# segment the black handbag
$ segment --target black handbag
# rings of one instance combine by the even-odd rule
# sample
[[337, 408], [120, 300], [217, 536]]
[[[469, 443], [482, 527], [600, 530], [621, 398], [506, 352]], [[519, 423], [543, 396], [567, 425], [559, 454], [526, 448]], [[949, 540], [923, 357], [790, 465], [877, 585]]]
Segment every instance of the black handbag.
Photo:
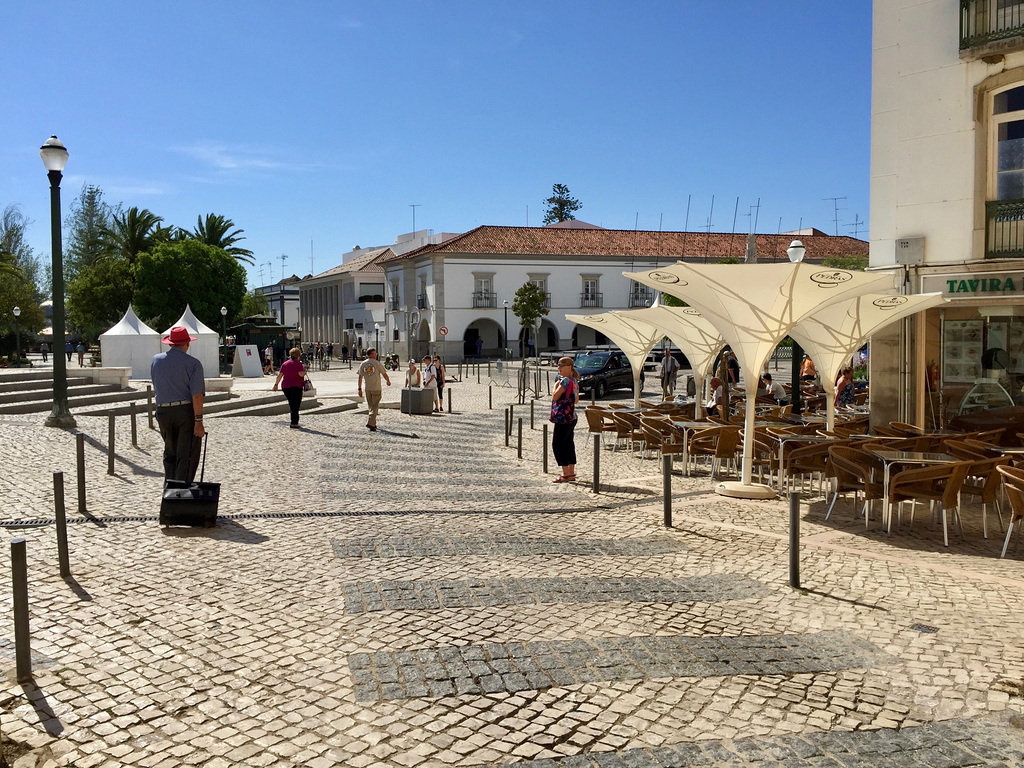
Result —
[[159, 515], [160, 526], [180, 525], [198, 527], [214, 527], [216, 522], [220, 488], [220, 483], [202, 482], [205, 475], [206, 446], [208, 435], [203, 440], [202, 472], [199, 481], [165, 480]]

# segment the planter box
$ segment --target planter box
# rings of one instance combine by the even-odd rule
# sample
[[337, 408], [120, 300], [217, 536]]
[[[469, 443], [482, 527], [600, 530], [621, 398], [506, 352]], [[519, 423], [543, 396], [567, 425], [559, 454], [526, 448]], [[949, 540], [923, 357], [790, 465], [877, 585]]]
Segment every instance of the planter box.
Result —
[[433, 412], [434, 400], [432, 389], [417, 389], [403, 388], [401, 391], [401, 403], [400, 407], [401, 413], [413, 415], [429, 414]]

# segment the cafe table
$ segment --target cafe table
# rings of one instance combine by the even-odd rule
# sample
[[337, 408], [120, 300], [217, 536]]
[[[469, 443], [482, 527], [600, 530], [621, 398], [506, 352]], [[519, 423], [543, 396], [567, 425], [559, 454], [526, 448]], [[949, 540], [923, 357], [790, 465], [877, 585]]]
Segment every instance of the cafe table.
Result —
[[703, 421], [670, 421], [673, 426], [682, 430], [683, 444], [682, 452], [683, 466], [683, 476], [689, 476], [688, 451], [689, 433], [695, 431], [720, 426], [713, 422]]
[[832, 442], [834, 438], [820, 435], [798, 434], [774, 434], [768, 433], [767, 437], [777, 442], [779, 446], [778, 461], [779, 459], [778, 490], [782, 493], [785, 488], [786, 472], [784, 464], [784, 455], [787, 443], [810, 444], [825, 442]]
[[961, 460], [949, 454], [945, 453], [906, 451], [878, 449], [869, 449], [869, 451], [883, 462], [884, 472], [883, 486], [884, 500], [884, 517], [883, 524], [888, 534], [891, 530], [892, 516], [892, 504], [890, 498], [889, 485], [892, 465], [917, 465], [924, 466], [948, 463], [955, 463]]

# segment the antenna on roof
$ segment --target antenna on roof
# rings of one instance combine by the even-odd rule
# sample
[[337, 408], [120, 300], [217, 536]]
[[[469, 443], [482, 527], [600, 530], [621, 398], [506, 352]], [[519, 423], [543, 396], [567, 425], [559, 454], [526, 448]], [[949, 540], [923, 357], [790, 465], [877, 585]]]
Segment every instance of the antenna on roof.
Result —
[[756, 205], [751, 207], [754, 209], [754, 216], [751, 233], [756, 233], [757, 223], [759, 215], [760, 201], [758, 197]]
[[285, 266], [285, 262], [289, 257], [285, 254], [280, 255], [281, 265], [281, 280], [285, 279], [284, 278]]
[[273, 262], [269, 261], [265, 263], [268, 268], [268, 277], [271, 283], [273, 282], [272, 271], [272, 263]]
[[416, 217], [416, 208], [421, 206], [421, 204], [409, 204], [412, 209], [412, 231], [415, 235], [416, 227], [415, 221]]
[[638, 212], [636, 212], [635, 217], [634, 231], [633, 252], [631, 258], [631, 271], [635, 271], [635, 260], [638, 249]]
[[265, 284], [264, 279], [264, 265], [262, 262], [259, 266], [259, 268], [260, 282], [261, 286]]
[[663, 221], [663, 213], [661, 213], [659, 219], [659, 223], [658, 238], [657, 247], [655, 255], [655, 266], [658, 266], [659, 262], [659, 258], [661, 249], [661, 240]]
[[865, 222], [859, 219], [859, 213], [855, 214], [855, 219], [853, 223], [845, 225], [848, 228], [853, 228], [854, 232], [853, 236], [858, 239], [859, 235], [859, 231], [861, 227]]
[[834, 209], [834, 213], [835, 233], [837, 237], [839, 233], [838, 230], [839, 226], [838, 213], [839, 207], [838, 209], [837, 202], [840, 200], [844, 200], [848, 199], [844, 196], [838, 197], [823, 198], [823, 200], [829, 200], [833, 201]]
[[706, 244], [704, 258], [706, 264], [709, 255], [710, 241], [710, 233], [712, 225], [715, 196], [712, 195], [711, 204], [711, 210], [707, 222], [707, 229]]
[[691, 199], [692, 195], [688, 195], [688, 198], [686, 212], [684, 226], [684, 234], [681, 258], [685, 258], [686, 254], [686, 244], [688, 233], [688, 225], [690, 210]]

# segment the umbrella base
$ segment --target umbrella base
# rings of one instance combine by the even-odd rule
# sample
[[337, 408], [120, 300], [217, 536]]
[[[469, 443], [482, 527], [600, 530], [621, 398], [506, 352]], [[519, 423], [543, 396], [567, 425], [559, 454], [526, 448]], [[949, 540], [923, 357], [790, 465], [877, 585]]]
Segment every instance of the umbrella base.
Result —
[[776, 493], [771, 487], [761, 484], [746, 484], [736, 481], [720, 482], [716, 487], [715, 492], [719, 495], [735, 498], [762, 500], [770, 500], [776, 498]]

